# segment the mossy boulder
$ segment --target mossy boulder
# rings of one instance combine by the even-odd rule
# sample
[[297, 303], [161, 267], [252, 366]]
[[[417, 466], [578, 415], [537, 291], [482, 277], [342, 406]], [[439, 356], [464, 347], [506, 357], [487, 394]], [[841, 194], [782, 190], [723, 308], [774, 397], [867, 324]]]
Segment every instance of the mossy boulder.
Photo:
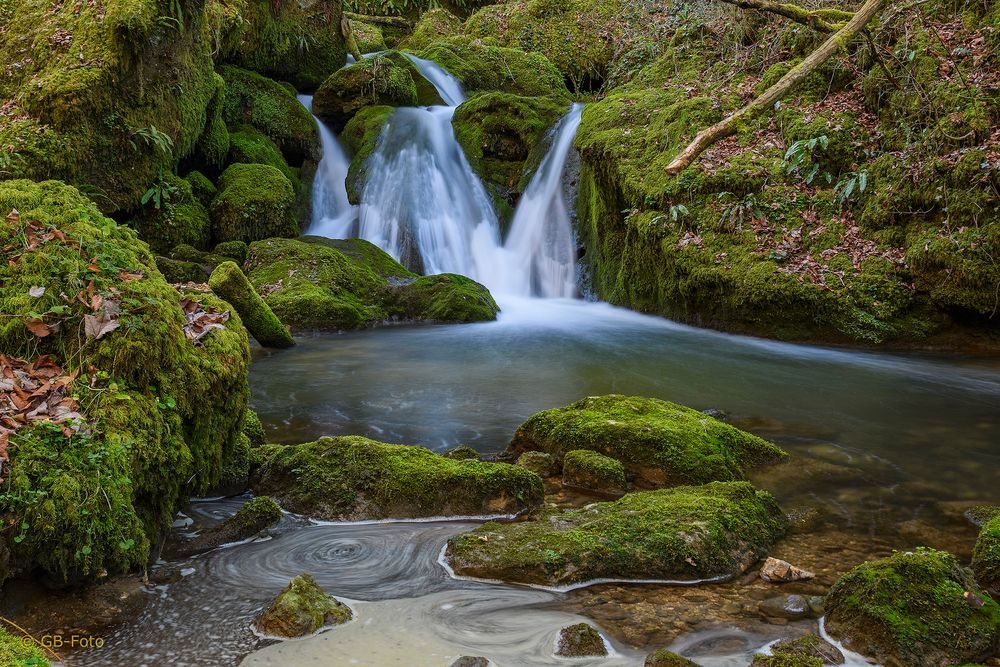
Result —
[[377, 25], [365, 22], [351, 20], [350, 24], [352, 32], [359, 50], [363, 54], [379, 52], [384, 51], [388, 49], [381, 30]]
[[606, 656], [608, 652], [603, 638], [597, 630], [587, 623], [580, 623], [562, 629], [557, 640], [556, 655], [567, 657]]
[[647, 655], [644, 663], [644, 667], [698, 667], [698, 663], [692, 661], [666, 649], [659, 649]]
[[166, 253], [179, 244], [187, 244], [197, 248], [206, 248], [211, 235], [211, 225], [208, 210], [194, 194], [191, 183], [171, 173], [166, 173], [154, 185], [158, 197], [145, 203], [136, 217], [135, 224], [141, 238], [148, 243], [155, 252]]
[[211, 254], [230, 259], [241, 266], [246, 260], [249, 249], [248, 245], [242, 241], [225, 241], [217, 244]]
[[284, 158], [277, 144], [261, 131], [249, 125], [241, 125], [235, 127], [230, 133], [230, 147], [226, 161], [230, 164], [236, 163], [268, 165], [277, 169], [292, 183], [294, 189], [298, 190], [299, 176], [298, 170], [290, 167]]
[[58, 179], [81, 187], [105, 212], [133, 210], [162, 171], [170, 171], [177, 161], [192, 154], [208, 123], [207, 110], [216, 90], [211, 48], [200, 29], [205, 20], [205, 3], [183, 0], [174, 5], [176, 16], [170, 20], [160, 20], [169, 11], [157, 0], [115, 1], [90, 5], [41, 6], [27, 0], [12, 0], [3, 4], [0, 60], [12, 66], [0, 80], [0, 99], [4, 100], [4, 112], [0, 119], [0, 141], [5, 156], [0, 161], [0, 178]]
[[463, 30], [463, 22], [459, 17], [442, 7], [436, 7], [422, 13], [414, 27], [412, 33], [399, 43], [399, 48], [414, 52], [425, 48], [435, 41], [448, 37], [460, 35]]
[[208, 284], [216, 294], [227, 301], [239, 313], [247, 329], [263, 347], [286, 348], [294, 345], [294, 340], [289, 332], [267, 304], [256, 292], [238, 265], [230, 260], [217, 266], [209, 278]]
[[460, 460], [478, 460], [481, 458], [479, 452], [470, 446], [462, 445], [446, 451], [441, 454], [445, 457]]
[[218, 57], [224, 61], [278, 80], [288, 81], [304, 89], [314, 89], [328, 76], [344, 65], [347, 53], [340, 27], [342, 7], [340, 2], [332, 0], [310, 0], [273, 4], [256, 0], [238, 0], [217, 8], [221, 37]]
[[203, 283], [207, 280], [209, 273], [201, 263], [178, 260], [162, 256], [155, 256], [156, 266], [167, 282], [173, 284], [190, 283]]
[[266, 433], [259, 416], [254, 410], [247, 409], [243, 423], [243, 433], [248, 439], [250, 446], [255, 448], [264, 445], [266, 441]]
[[[247, 404], [248, 339], [236, 314], [195, 344], [187, 338], [182, 298], [191, 299], [207, 312], [224, 312], [229, 306], [209, 293], [178, 293], [159, 273], [147, 245], [133, 231], [105, 217], [79, 191], [60, 182], [0, 181], [0, 247], [11, 245], [0, 265], [0, 310], [12, 316], [0, 319], [0, 348], [8, 355], [30, 359], [47, 354], [68, 373], [80, 372], [71, 389], [79, 404], [80, 419], [61, 425], [35, 421], [10, 435], [10, 466], [0, 504], [4, 524], [20, 528], [4, 533], [14, 571], [39, 571], [58, 581], [83, 581], [142, 567], [148, 562], [151, 547], [171, 524], [174, 510], [182, 500], [204, 493], [220, 478], [224, 458], [238, 445], [240, 421]], [[66, 304], [59, 294], [75, 295], [87, 284], [93, 284], [93, 297]], [[87, 335], [86, 316], [101, 321], [101, 335]], [[26, 238], [28, 228], [37, 233], [37, 246], [12, 241]], [[28, 328], [30, 321], [36, 333], [42, 323], [49, 334], [40, 338]], [[31, 287], [45, 287], [42, 296], [32, 296]]]
[[[190, 171], [184, 178], [190, 186], [192, 195], [207, 208], [217, 193], [217, 189], [215, 185], [206, 175], [199, 171]], [[228, 144], [226, 149], [228, 152]]]
[[621, 461], [637, 485], [645, 487], [746, 479], [746, 473], [752, 468], [777, 461], [788, 455], [771, 443], [690, 408], [657, 399], [610, 395], [583, 399], [568, 406], [538, 413], [519, 426], [507, 452], [515, 456], [534, 450], [546, 452], [561, 460], [570, 450], [590, 450]]
[[296, 194], [290, 181], [275, 167], [259, 164], [233, 164], [223, 173], [219, 181], [219, 192], [211, 203], [212, 236], [217, 242], [238, 241], [249, 243], [270, 237], [296, 237], [299, 232], [296, 216]]
[[416, 54], [421, 58], [432, 60], [459, 79], [467, 93], [496, 91], [527, 97], [540, 97], [551, 96], [568, 102], [571, 96], [560, 73], [545, 56], [538, 53], [527, 53], [522, 50], [489, 45], [463, 36], [438, 39]]
[[606, 494], [617, 495], [623, 494], [627, 489], [625, 470], [623, 464], [616, 459], [608, 457], [591, 450], [573, 450], [566, 453], [563, 458], [562, 481], [563, 485]]
[[297, 167], [307, 160], [318, 161], [322, 155], [317, 125], [311, 113], [299, 102], [294, 93], [277, 82], [250, 71], [229, 65], [219, 68], [225, 83], [223, 118], [229, 126], [247, 124], [256, 128], [275, 142], [290, 165]]
[[281, 519], [281, 508], [274, 500], [266, 496], [262, 496], [253, 499], [244, 504], [236, 514], [221, 523], [206, 530], [191, 538], [180, 538], [168, 541], [164, 549], [164, 557], [171, 559], [186, 558], [222, 546], [251, 538]]
[[825, 664], [823, 660], [817, 657], [807, 655], [778, 653], [769, 655], [761, 654], [755, 654], [751, 663], [751, 667], [823, 667]]
[[953, 555], [927, 548], [919, 548], [912, 552], [899, 552], [887, 558], [864, 563], [851, 570], [836, 582], [826, 599], [826, 630], [849, 648], [881, 663], [920, 666], [939, 666], [978, 662], [995, 653], [1000, 645], [1000, 606], [981, 591], [969, 570], [961, 566]]
[[328, 594], [318, 585], [310, 574], [304, 573], [293, 578], [289, 584], [255, 622], [257, 629], [265, 635], [277, 637], [301, 637], [315, 632], [327, 626], [343, 624], [352, 619], [353, 615], [351, 609]]
[[312, 103], [313, 113], [339, 133], [356, 113], [366, 106], [389, 106], [393, 107], [441, 104], [441, 99], [427, 81], [406, 58], [397, 52], [388, 52], [367, 58], [333, 74], [317, 90]]
[[12, 634], [4, 627], [0, 627], [0, 665], [8, 665], [12, 667], [49, 667], [50, 663], [41, 646], [24, 643], [23, 637]]
[[577, 510], [541, 512], [534, 520], [505, 524], [490, 521], [474, 531], [450, 539], [445, 556], [457, 574], [520, 583], [558, 586], [576, 584], [596, 579], [645, 579], [684, 580], [733, 576], [744, 571], [763, 555], [786, 528], [785, 518], [773, 497], [745, 482], [715, 482], [707, 485], [631, 493], [616, 501], [592, 504]]
[[346, 181], [346, 187], [350, 203], [360, 204], [361, 193], [367, 180], [367, 171], [368, 159], [376, 150], [379, 140], [395, 109], [391, 106], [377, 105], [364, 107], [354, 115], [344, 128], [341, 138], [350, 152], [351, 160]]
[[773, 657], [782, 656], [797, 657], [806, 659], [819, 660], [821, 664], [839, 665], [845, 663], [845, 657], [839, 649], [819, 636], [812, 634], [807, 634], [795, 639], [783, 639], [773, 644], [770, 649]]
[[363, 437], [349, 436], [329, 438], [294, 446], [268, 446], [261, 467], [255, 472], [251, 487], [257, 492], [273, 495], [289, 510], [325, 520], [348, 520], [515, 514], [540, 505], [543, 498], [542, 482], [537, 475], [517, 466], [468, 459], [458, 460], [439, 455], [421, 447], [380, 443]]
[[552, 455], [545, 452], [535, 451], [527, 451], [520, 455], [516, 460], [516, 464], [529, 470], [543, 477], [550, 477], [559, 473], [560, 469], [560, 464]]
[[504, 93], [494, 92], [474, 96], [459, 106], [452, 120], [456, 137], [475, 171], [513, 206], [522, 190], [521, 185], [528, 159], [535, 147], [543, 143], [547, 133], [570, 107], [558, 97], [524, 97]]
[[419, 277], [409, 271], [376, 246], [360, 239], [334, 240], [317, 237], [303, 237], [295, 240], [271, 239], [252, 244], [246, 265], [251, 282], [280, 320], [294, 330], [337, 330], [361, 328], [389, 320], [448, 322], [464, 322], [496, 319], [498, 308], [486, 288], [467, 278], [451, 274]]
[[973, 553], [972, 568], [978, 583], [986, 592], [996, 599], [1000, 598], [1000, 517], [994, 517], [983, 526], [977, 539]]

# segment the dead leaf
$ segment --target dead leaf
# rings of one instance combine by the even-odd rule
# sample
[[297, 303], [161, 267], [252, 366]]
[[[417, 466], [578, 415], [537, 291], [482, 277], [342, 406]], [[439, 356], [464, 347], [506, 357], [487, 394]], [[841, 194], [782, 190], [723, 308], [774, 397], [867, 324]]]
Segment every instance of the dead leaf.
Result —
[[20, 215], [18, 210], [14, 207], [6, 217], [7, 222], [14, 224], [19, 224], [20, 220]]
[[29, 296], [35, 298], [39, 298], [43, 296], [46, 292], [46, 288], [42, 286], [32, 286], [29, 290]]
[[49, 326], [44, 321], [37, 319], [32, 319], [25, 322], [26, 326], [31, 333], [40, 338], [43, 338], [47, 336], [51, 333]]
[[89, 337], [99, 339], [115, 330], [119, 327], [120, 323], [117, 317], [109, 317], [106, 312], [99, 315], [84, 315], [85, 334]]

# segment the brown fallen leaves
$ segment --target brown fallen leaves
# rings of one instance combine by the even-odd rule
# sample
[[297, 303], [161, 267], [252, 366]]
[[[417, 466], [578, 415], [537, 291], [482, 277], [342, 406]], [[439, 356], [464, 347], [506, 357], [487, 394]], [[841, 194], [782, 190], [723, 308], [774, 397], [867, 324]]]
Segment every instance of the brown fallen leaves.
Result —
[[207, 307], [197, 300], [185, 298], [179, 303], [186, 317], [186, 322], [183, 328], [186, 336], [196, 346], [202, 345], [202, 339], [213, 330], [224, 328], [224, 323], [230, 319], [229, 311], [218, 312], [215, 308]]
[[[79, 372], [66, 373], [50, 356], [41, 356], [30, 362], [23, 359], [0, 354], [0, 471], [8, 461], [7, 450], [10, 436], [21, 428], [35, 421], [48, 421], [58, 425], [67, 437], [80, 431], [84, 426], [77, 401], [68, 393]], [[0, 483], [4, 475], [0, 473]]]

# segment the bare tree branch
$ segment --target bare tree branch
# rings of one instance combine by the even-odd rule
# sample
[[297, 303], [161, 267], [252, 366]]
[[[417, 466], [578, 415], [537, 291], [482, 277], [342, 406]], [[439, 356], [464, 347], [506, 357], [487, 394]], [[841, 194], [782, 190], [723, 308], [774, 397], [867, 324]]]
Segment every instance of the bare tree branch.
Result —
[[850, 12], [833, 9], [809, 9], [794, 4], [777, 2], [773, 0], [719, 0], [723, 2], [743, 8], [767, 12], [779, 15], [815, 29], [819, 31], [831, 33], [841, 29], [854, 15]]
[[722, 139], [736, 133], [740, 125], [764, 110], [772, 108], [774, 104], [840, 50], [845, 48], [851, 41], [884, 6], [888, 0], [867, 0], [844, 27], [832, 35], [819, 47], [800, 63], [794, 67], [777, 82], [750, 103], [718, 123], [698, 133], [695, 138], [666, 168], [667, 174], [676, 175], [687, 167], [707, 148]]
[[413, 27], [413, 21], [402, 17], [390, 16], [377, 16], [367, 15], [350, 12], [344, 12], [345, 16], [352, 20], [378, 25], [382, 25], [409, 29]]

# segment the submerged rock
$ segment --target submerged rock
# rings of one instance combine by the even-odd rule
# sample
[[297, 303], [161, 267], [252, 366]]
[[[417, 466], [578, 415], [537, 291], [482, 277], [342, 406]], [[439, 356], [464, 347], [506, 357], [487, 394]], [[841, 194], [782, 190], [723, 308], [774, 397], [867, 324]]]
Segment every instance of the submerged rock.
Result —
[[988, 521], [982, 528], [975, 544], [972, 563], [972, 569], [979, 585], [990, 595], [996, 599], [1000, 599], [1000, 517], [995, 517]]
[[557, 643], [556, 655], [567, 657], [606, 656], [608, 653], [603, 638], [598, 631], [587, 623], [580, 623], [561, 629]]
[[772, 496], [744, 482], [719, 482], [706, 485], [631, 493], [614, 502], [595, 503], [578, 510], [541, 512], [530, 521], [504, 524], [490, 521], [476, 530], [450, 539], [445, 556], [459, 575], [531, 584], [566, 585], [602, 578], [625, 579], [691, 579], [723, 577], [746, 571], [785, 530], [785, 519]]
[[216, 548], [252, 537], [281, 519], [281, 509], [271, 497], [261, 496], [249, 501], [234, 515], [220, 524], [202, 532], [194, 538], [169, 541], [164, 547], [164, 557], [171, 559], [184, 558]]
[[768, 582], [777, 583], [791, 582], [795, 581], [806, 580], [814, 578], [815, 574], [792, 565], [785, 561], [771, 557], [767, 557], [761, 569], [760, 574], [761, 578]]
[[273, 495], [289, 510], [324, 520], [349, 520], [514, 514], [540, 505], [543, 499], [542, 481], [536, 474], [514, 465], [448, 458], [421, 447], [381, 443], [358, 436], [323, 438], [315, 442], [292, 446], [268, 445], [260, 449], [261, 465], [254, 475], [251, 485], [255, 492]]
[[566, 453], [563, 464], [562, 483], [567, 486], [614, 495], [622, 495], [627, 489], [624, 466], [617, 460], [589, 450], [574, 450]]
[[802, 595], [793, 594], [789, 595], [771, 597], [760, 602], [758, 608], [761, 614], [766, 618], [777, 619], [797, 620], [810, 617], [813, 613], [807, 597]]
[[285, 348], [294, 346], [294, 339], [264, 300], [260, 298], [238, 266], [234, 262], [228, 261], [218, 265], [209, 278], [209, 284], [213, 291], [232, 305], [240, 315], [244, 324], [257, 341], [264, 347]]
[[304, 573], [293, 578], [289, 584], [255, 622], [257, 629], [265, 635], [281, 637], [299, 637], [313, 633], [326, 626], [339, 625], [351, 620], [353, 615], [351, 609], [328, 594], [318, 585], [310, 574]]
[[1000, 644], [1000, 606], [980, 591], [968, 569], [961, 566], [952, 554], [925, 548], [919, 548], [913, 552], [897, 553], [885, 559], [863, 563], [845, 574], [832, 588], [826, 602], [826, 629], [849, 648], [883, 664], [930, 667], [977, 662], [995, 653]]
[[666, 649], [658, 649], [647, 656], [644, 663], [644, 667], [698, 667], [698, 664], [692, 661]]
[[316, 237], [303, 237], [299, 239], [272, 239], [252, 244], [246, 265], [250, 281], [282, 322], [297, 331], [308, 330], [333, 331], [360, 328], [391, 320], [443, 322], [466, 322], [495, 320], [499, 308], [485, 287], [468, 278], [452, 274], [419, 276], [407, 270], [381, 249], [362, 239], [334, 240]]
[[489, 661], [487, 658], [478, 656], [462, 656], [453, 662], [449, 667], [489, 667]]
[[519, 427], [507, 451], [515, 456], [533, 450], [544, 451], [560, 459], [570, 450], [589, 449], [620, 460], [635, 479], [635, 485], [648, 488], [669, 485], [745, 479], [747, 471], [757, 466], [777, 461], [787, 456], [781, 449], [762, 439], [716, 420], [693, 409], [656, 399], [614, 395], [587, 398], [565, 407], [537, 413]]

